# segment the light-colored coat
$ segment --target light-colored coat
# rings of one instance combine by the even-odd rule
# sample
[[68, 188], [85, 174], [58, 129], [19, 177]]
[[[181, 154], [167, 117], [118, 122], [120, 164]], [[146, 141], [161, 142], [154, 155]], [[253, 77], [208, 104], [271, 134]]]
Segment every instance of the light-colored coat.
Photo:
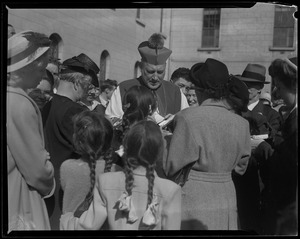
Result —
[[190, 163], [195, 162], [189, 175], [188, 180], [182, 189], [182, 229], [211, 230], [232, 230], [237, 229], [237, 215], [236, 194], [231, 175], [233, 169], [239, 174], [243, 174], [246, 170], [251, 151], [250, 142], [250, 134], [248, 122], [240, 116], [229, 111], [221, 101], [216, 102], [209, 99], [203, 102], [201, 106], [188, 108], [178, 113], [175, 118], [175, 130], [170, 145], [167, 159], [164, 163], [164, 169], [168, 177], [172, 176], [182, 168]]
[[[142, 172], [134, 172], [134, 187], [132, 191], [132, 203], [135, 209], [138, 219], [133, 223], [128, 223], [126, 217], [116, 206], [118, 200], [125, 190], [125, 174], [122, 172], [117, 172], [105, 173], [99, 176], [94, 191], [94, 199], [88, 210], [82, 214], [80, 218], [75, 218], [72, 213], [67, 213], [62, 215], [60, 224], [61, 229], [78, 230], [98, 230], [104, 223], [106, 219], [110, 230], [136, 230], [141, 229], [141, 221], [145, 211], [146, 211], [148, 184], [148, 180], [145, 175], [146, 171]], [[181, 188], [172, 181], [160, 178], [155, 174], [153, 192], [157, 195], [159, 204], [159, 220], [153, 230], [180, 230], [181, 212]]]
[[[90, 175], [90, 168], [87, 162], [80, 159], [68, 159], [61, 164], [60, 171], [60, 179], [61, 187], [64, 192], [63, 197], [63, 206], [62, 211], [63, 213], [70, 212], [74, 212], [77, 208], [83, 201], [88, 193], [90, 189], [91, 182]], [[96, 167], [95, 171], [96, 177], [104, 172], [105, 166], [105, 162], [103, 158], [96, 161]], [[117, 171], [121, 171], [121, 167], [117, 165], [113, 164], [111, 170], [111, 172]]]
[[34, 101], [21, 89], [17, 88], [7, 87], [7, 159], [8, 193], [8, 230], [50, 230], [49, 219], [45, 203], [43, 199], [45, 195], [50, 196], [54, 189], [55, 183], [53, 178], [54, 174], [54, 170], [52, 164], [47, 158], [47, 152], [44, 147], [44, 141], [42, 121], [40, 111]]

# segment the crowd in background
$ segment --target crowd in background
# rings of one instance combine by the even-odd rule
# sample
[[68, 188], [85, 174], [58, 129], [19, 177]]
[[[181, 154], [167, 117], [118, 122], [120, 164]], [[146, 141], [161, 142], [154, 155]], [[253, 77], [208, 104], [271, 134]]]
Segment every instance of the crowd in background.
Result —
[[[156, 32], [137, 47], [140, 57], [141, 76], [120, 82], [114, 79], [98, 80], [99, 68], [95, 62], [83, 52], [63, 61], [49, 58], [51, 42], [46, 35], [29, 30], [15, 33], [13, 26], [8, 25], [7, 94], [7, 166], [8, 188], [8, 231], [21, 230], [192, 230], [241, 231], [254, 235], [298, 235], [298, 183], [297, 64], [297, 57], [274, 59], [268, 68], [254, 62], [247, 64], [243, 72], [233, 75], [221, 60], [209, 58], [195, 64], [190, 68], [180, 67], [173, 72], [170, 79], [165, 80], [166, 62], [173, 52], [164, 46], [164, 37]], [[267, 73], [271, 76], [274, 87], [271, 93], [264, 91]], [[281, 100], [281, 104], [273, 104]]]

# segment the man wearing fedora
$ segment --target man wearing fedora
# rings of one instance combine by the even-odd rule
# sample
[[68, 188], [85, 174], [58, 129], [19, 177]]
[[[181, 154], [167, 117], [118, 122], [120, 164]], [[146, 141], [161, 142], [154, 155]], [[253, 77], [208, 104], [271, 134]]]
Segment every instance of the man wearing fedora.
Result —
[[[266, 106], [260, 99], [261, 93], [263, 88], [265, 84], [269, 84], [269, 82], [266, 82], [265, 76], [266, 72], [266, 68], [259, 64], [248, 64], [243, 72], [241, 76], [236, 76], [241, 80], [247, 85], [249, 93], [249, 97], [248, 112], [242, 115], [247, 118], [255, 117], [256, 114], [259, 114], [265, 116], [270, 132], [269, 136], [274, 136], [277, 131], [279, 130], [281, 122], [280, 120], [280, 116], [277, 111], [271, 108]], [[261, 131], [257, 134], [264, 134], [269, 132], [263, 132]]]
[[158, 111], [155, 118], [158, 123], [167, 115], [176, 113], [182, 109], [189, 107], [186, 97], [177, 86], [168, 81], [164, 81], [166, 66], [166, 62], [172, 52], [172, 51], [164, 47], [164, 39], [162, 35], [158, 33], [154, 33], [148, 40], [143, 42], [138, 46], [138, 50], [142, 58], [141, 61], [141, 74], [140, 78], [128, 80], [121, 82], [114, 92], [105, 112], [108, 117], [112, 119], [121, 119], [124, 113], [122, 109], [122, 99], [126, 91], [131, 87], [135, 85], [142, 85], [148, 88], [156, 95], [158, 103]]
[[[265, 80], [266, 68], [259, 64], [248, 64], [242, 74], [237, 76], [241, 80], [248, 86], [249, 98], [248, 111], [241, 115], [248, 120], [250, 124], [251, 135], [267, 135], [265, 140], [270, 143], [275, 140], [275, 136], [280, 128], [281, 122], [279, 113], [268, 105], [264, 104], [264, 102], [261, 98], [261, 93], [265, 84], [270, 84]], [[251, 139], [252, 147], [252, 152], [246, 173], [241, 177], [234, 177], [237, 193], [238, 207], [239, 211], [241, 228], [245, 230], [253, 230], [260, 233], [260, 217], [261, 192], [264, 186], [260, 174], [263, 161], [262, 157], [257, 156], [261, 154], [257, 151], [257, 147], [263, 140]], [[262, 150], [261, 146], [258, 150]]]
[[[60, 182], [59, 172], [62, 162], [67, 159], [80, 157], [74, 152], [73, 145], [73, 127], [72, 120], [73, 116], [85, 110], [89, 110], [86, 106], [80, 105], [78, 102], [87, 95], [88, 91], [92, 85], [98, 86], [97, 74], [100, 70], [95, 63], [86, 55], [82, 53], [82, 54], [71, 58], [64, 61], [60, 73], [60, 82], [56, 94], [54, 94], [52, 99], [45, 105], [42, 111], [45, 123], [44, 127], [46, 147], [50, 154], [55, 171], [55, 177], [58, 182]], [[50, 216], [50, 221], [52, 230], [59, 230], [59, 219], [61, 215], [62, 201], [62, 191], [58, 183], [53, 197], [49, 198], [46, 202]]]

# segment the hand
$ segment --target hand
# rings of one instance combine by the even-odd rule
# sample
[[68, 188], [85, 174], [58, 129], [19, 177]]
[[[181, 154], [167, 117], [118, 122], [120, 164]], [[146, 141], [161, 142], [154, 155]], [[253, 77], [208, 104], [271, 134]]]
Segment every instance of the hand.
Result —
[[50, 153], [48, 152], [46, 152], [46, 159], [49, 160], [50, 160], [51, 156], [50, 158]]
[[161, 129], [163, 137], [165, 136], [172, 135], [173, 135], [172, 132], [169, 131], [162, 128]]
[[116, 127], [120, 125], [121, 125], [122, 121], [122, 119], [115, 117], [114, 117], [110, 119], [114, 127]]
[[154, 115], [153, 114], [148, 116], [147, 115], [147, 120], [152, 121], [156, 123], [156, 121]]

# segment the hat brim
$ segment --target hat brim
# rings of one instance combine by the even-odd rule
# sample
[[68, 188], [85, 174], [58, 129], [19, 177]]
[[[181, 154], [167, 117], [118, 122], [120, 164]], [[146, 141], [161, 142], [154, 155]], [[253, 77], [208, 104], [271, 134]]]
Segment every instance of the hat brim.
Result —
[[259, 83], [266, 84], [270, 84], [270, 82], [268, 82], [264, 81], [264, 82], [250, 78], [248, 78], [240, 76], [235, 75], [235, 77], [236, 77], [242, 81], [247, 82]]
[[9, 73], [20, 69], [28, 65], [37, 59], [41, 56], [48, 50], [51, 48], [49, 47], [40, 47], [35, 51], [34, 55], [31, 55], [27, 57], [22, 60], [17, 62], [17, 63], [7, 66], [7, 73]]

